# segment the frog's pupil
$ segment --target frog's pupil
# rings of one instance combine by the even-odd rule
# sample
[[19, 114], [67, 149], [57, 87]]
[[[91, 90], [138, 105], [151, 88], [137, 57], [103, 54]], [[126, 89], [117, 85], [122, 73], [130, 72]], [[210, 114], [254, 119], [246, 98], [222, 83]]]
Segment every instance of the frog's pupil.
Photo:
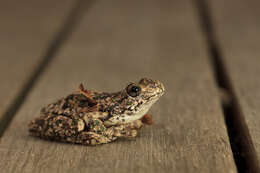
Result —
[[131, 90], [132, 90], [132, 92], [138, 93], [140, 89], [139, 87], [135, 86], [133, 86]]

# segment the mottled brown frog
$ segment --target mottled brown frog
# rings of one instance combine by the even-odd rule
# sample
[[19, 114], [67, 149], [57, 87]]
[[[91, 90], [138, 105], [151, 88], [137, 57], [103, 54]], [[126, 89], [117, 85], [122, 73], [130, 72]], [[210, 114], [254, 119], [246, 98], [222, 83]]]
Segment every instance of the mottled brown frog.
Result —
[[[152, 105], [163, 95], [165, 90], [163, 85], [160, 81], [144, 78], [136, 83], [130, 83], [126, 88], [121, 91], [113, 93], [91, 91], [84, 89], [83, 84], [80, 85], [79, 90], [61, 99], [54, 103], [48, 105], [42, 109], [39, 117], [29, 123], [29, 131], [31, 135], [47, 139], [65, 142], [76, 143], [88, 145], [94, 145], [108, 143], [113, 141], [121, 137], [132, 138], [137, 136], [137, 131], [143, 126], [143, 122], [151, 122], [151, 118], [151, 117], [146, 114]], [[142, 122], [142, 118], [147, 120]]]

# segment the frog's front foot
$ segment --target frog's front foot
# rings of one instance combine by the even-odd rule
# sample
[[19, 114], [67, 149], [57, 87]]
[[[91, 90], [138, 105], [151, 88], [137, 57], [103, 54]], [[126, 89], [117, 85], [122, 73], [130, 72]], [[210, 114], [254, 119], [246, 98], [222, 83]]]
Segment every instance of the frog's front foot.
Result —
[[141, 122], [148, 125], [152, 125], [153, 123], [152, 116], [150, 114], [146, 114], [139, 120], [143, 121]]

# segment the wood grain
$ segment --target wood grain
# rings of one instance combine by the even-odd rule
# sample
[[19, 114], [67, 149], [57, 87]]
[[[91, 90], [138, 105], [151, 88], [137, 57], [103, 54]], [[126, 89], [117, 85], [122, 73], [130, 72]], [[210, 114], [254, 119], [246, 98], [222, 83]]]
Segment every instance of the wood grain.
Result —
[[[114, 3], [106, 1], [98, 1], [89, 11], [82, 21], [78, 29], [48, 69], [30, 95], [28, 99], [13, 121], [3, 137], [0, 146], [0, 169], [7, 172], [20, 170], [26, 172], [92, 172], [96, 173], [101, 172], [125, 173], [136, 172], [176, 172], [180, 173], [195, 172], [205, 173], [213, 171], [217, 173], [237, 173], [232, 155], [217, 92], [204, 42], [197, 19], [196, 12], [189, 0], [178, 1], [143, 1], [137, 0], [124, 2], [119, 0]], [[161, 80], [166, 88], [166, 93], [150, 111], [153, 116], [154, 124], [143, 129], [138, 138], [131, 140], [122, 140], [101, 146], [91, 147], [46, 141], [28, 136], [27, 127], [28, 122], [37, 116], [41, 107], [73, 91], [81, 81], [90, 89], [109, 91], [115, 91], [123, 89], [128, 82], [138, 80], [144, 76]]]
[[[21, 91], [42, 59], [44, 54], [49, 46], [50, 42], [60, 29], [60, 28], [68, 14], [73, 3], [73, 0], [66, 0], [62, 3], [50, 1], [36, 1], [30, 0], [24, 1], [14, 0], [6, 1], [0, 1], [0, 69], [0, 79], [1, 83], [0, 88], [0, 121], [3, 117], [8, 108], [15, 102], [14, 100]], [[0, 123], [1, 127], [3, 125], [1, 121]]]
[[259, 47], [260, 41], [260, 22], [259, 17], [260, 13], [259, 8], [260, 4], [259, 1], [254, 0], [244, 1], [240, 0], [236, 1], [216, 1], [212, 0], [210, 3], [215, 29], [220, 47], [226, 68], [233, 85], [234, 92], [237, 97], [243, 115], [244, 115], [243, 119], [247, 126], [251, 140], [252, 140], [254, 149], [256, 151], [259, 162], [260, 156], [260, 109], [259, 105], [260, 97], [260, 82], [259, 78], [260, 70], [260, 51]]

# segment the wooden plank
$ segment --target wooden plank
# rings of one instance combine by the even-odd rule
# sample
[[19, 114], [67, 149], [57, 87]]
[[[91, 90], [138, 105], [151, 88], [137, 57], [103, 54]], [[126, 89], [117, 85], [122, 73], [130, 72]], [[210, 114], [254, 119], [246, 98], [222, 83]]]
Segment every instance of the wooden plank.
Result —
[[211, 0], [210, 5], [212, 12], [214, 26], [216, 26], [217, 40], [219, 42], [221, 51], [223, 54], [223, 58], [234, 89], [235, 94], [238, 99], [244, 119], [248, 127], [248, 130], [258, 157], [258, 160], [260, 160], [260, 108], [259, 106], [260, 102], [260, 82], [259, 78], [260, 70], [260, 51], [259, 47], [260, 39], [260, 24], [259, 17], [260, 13], [259, 8], [260, 4], [258, 0], [241, 1], [243, 0], [223, 1], [225, 0], [217, 1]]
[[[181, 173], [194, 172], [227, 172], [232, 173], [237, 172], [232, 155], [215, 84], [202, 37], [195, 10], [189, 0], [178, 1], [121, 1], [114, 3], [106, 1], [98, 1], [90, 10], [83, 20], [77, 31], [68, 42], [32, 92], [28, 99], [11, 124], [2, 139], [0, 146], [0, 169], [5, 172], [18, 170], [26, 172], [104, 172], [177, 172]], [[84, 82], [89, 89], [112, 91], [122, 90], [129, 81], [139, 80], [143, 76], [159, 79], [165, 84], [166, 94], [151, 110], [155, 124], [142, 130], [139, 137], [134, 140], [122, 140], [101, 146], [91, 147], [46, 141], [28, 136], [27, 125], [30, 120], [38, 116], [40, 108], [44, 105], [60, 97], [70, 93], [80, 82]]]
[[[66, 0], [62, 3], [50, 1], [36, 1], [30, 0], [24, 1], [14, 0], [6, 1], [0, 1], [0, 48], [0, 57], [1, 61], [0, 66], [0, 79], [1, 83], [0, 88], [0, 120], [2, 120], [4, 112], [6, 112], [8, 107], [13, 103], [15, 98], [22, 89], [29, 78], [43, 57], [45, 52], [54, 36], [56, 35], [68, 14], [74, 2], [71, 0]], [[0, 124], [2, 126], [1, 121]]]

